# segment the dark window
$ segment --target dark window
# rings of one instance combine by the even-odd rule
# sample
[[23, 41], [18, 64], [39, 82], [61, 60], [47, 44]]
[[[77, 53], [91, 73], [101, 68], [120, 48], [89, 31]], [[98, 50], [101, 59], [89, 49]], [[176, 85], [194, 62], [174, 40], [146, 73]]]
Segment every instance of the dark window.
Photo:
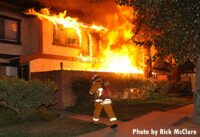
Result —
[[20, 20], [18, 19], [13, 18], [1, 15], [0, 16], [0, 43], [18, 44], [20, 44]]
[[61, 46], [64, 46], [76, 48], [80, 48], [80, 45], [78, 33], [76, 29], [74, 28], [65, 28], [61, 25], [56, 25], [58, 26], [54, 26], [54, 35], [53, 44]]

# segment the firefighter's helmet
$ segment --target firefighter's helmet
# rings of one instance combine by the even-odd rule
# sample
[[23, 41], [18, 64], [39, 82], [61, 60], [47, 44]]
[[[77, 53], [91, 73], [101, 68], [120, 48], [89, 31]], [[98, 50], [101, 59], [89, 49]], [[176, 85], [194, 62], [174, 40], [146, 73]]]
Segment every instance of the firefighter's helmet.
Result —
[[98, 75], [96, 74], [92, 77], [91, 81], [93, 82], [97, 82], [97, 81], [101, 82], [102, 80], [102, 78]]

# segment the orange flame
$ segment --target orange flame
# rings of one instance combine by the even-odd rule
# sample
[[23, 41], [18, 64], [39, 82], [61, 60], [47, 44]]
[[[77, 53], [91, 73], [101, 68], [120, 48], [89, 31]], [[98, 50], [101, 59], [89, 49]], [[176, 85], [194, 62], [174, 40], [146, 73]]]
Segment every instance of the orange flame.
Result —
[[58, 25], [56, 24], [62, 25], [66, 28], [78, 28], [82, 27], [85, 28], [94, 29], [98, 31], [104, 30], [108, 30], [107, 29], [101, 26], [91, 25], [86, 25], [83, 23], [79, 22], [77, 18], [73, 18], [69, 16], [65, 16], [67, 15], [67, 11], [61, 12], [57, 15], [55, 14], [51, 14], [49, 9], [47, 8], [43, 8], [45, 9], [41, 9], [40, 12], [36, 12], [34, 9], [30, 9], [26, 12], [24, 13], [28, 15], [33, 15], [37, 16], [41, 19], [46, 19], [53, 23], [53, 24]]
[[132, 8], [131, 7], [123, 6], [118, 6], [117, 9], [118, 9], [116, 13], [109, 16], [107, 18], [108, 25], [107, 26], [108, 29], [101, 40], [101, 44], [102, 48], [100, 53], [101, 61], [100, 63], [96, 65], [97, 70], [104, 71], [122, 73], [139, 73], [139, 74], [143, 73], [143, 55], [142, 50], [140, 47], [136, 47], [136, 45], [131, 40], [134, 35], [133, 32], [135, 26], [133, 25], [131, 21], [132, 21], [136, 18], [133, 13], [134, 12]]
[[[94, 63], [93, 68], [87, 68], [84, 70], [93, 71], [91, 70], [98, 71], [110, 72], [137, 73], [144, 73], [141, 67], [143, 63], [142, 56], [138, 56], [138, 50], [131, 40], [134, 34], [133, 35], [134, 26], [131, 22], [134, 18], [133, 9], [129, 7], [123, 6], [117, 6], [117, 12], [111, 15], [105, 16], [105, 25], [106, 27], [94, 25], [94, 24], [90, 25], [86, 25], [85, 23], [80, 22], [77, 18], [73, 18], [65, 15], [68, 13], [66, 11], [62, 12], [57, 15], [55, 14], [51, 14], [50, 10], [46, 8], [43, 9], [39, 12], [37, 12], [33, 9], [29, 9], [25, 14], [38, 16], [41, 19], [45, 19], [51, 22], [56, 25], [62, 25], [66, 28], [74, 28], [77, 32], [81, 44], [82, 38], [81, 33], [81, 29], [84, 28], [90, 29], [99, 33], [100, 38], [99, 41], [100, 50], [98, 55], [96, 57], [98, 61]], [[90, 55], [85, 57], [80, 53], [79, 59], [83, 61], [89, 61], [94, 60], [92, 49], [94, 45], [91, 35], [88, 32], [89, 41], [89, 45]]]
[[121, 73], [143, 73], [143, 71], [139, 69], [135, 66], [139, 66], [139, 64], [137, 64], [136, 58], [137, 56], [132, 55], [132, 56], [129, 54], [127, 54], [133, 52], [131, 53], [137, 52], [137, 48], [130, 47], [128, 48], [127, 46], [123, 46], [122, 48], [115, 50], [106, 49], [104, 56], [99, 66], [98, 67], [100, 71], [114, 72]]

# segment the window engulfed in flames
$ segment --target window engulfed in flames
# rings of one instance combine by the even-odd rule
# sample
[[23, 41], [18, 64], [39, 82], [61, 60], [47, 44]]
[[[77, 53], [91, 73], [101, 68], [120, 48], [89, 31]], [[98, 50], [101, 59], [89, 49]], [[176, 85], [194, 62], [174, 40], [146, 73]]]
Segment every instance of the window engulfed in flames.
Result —
[[76, 18], [71, 18], [73, 17], [66, 16], [66, 11], [58, 14], [52, 14], [47, 8], [43, 9], [39, 12], [34, 11], [36, 10], [30, 9], [25, 14], [38, 16], [41, 19], [45, 19], [51, 22], [55, 25], [63, 25], [64, 28], [74, 28], [78, 34], [79, 40], [80, 45], [82, 40], [81, 32], [83, 28], [89, 30], [93, 32], [98, 33], [99, 37], [98, 41], [99, 47], [99, 51], [97, 55], [93, 56], [92, 48], [93, 48], [95, 43], [92, 42], [92, 38], [89, 33], [89, 52], [90, 50], [89, 56], [84, 56], [80, 53], [79, 59], [83, 61], [89, 61], [94, 64], [92, 68], [85, 68], [85, 70], [90, 71], [114, 72], [121, 73], [143, 73], [143, 57], [142, 48], [135, 45], [132, 41], [134, 26], [131, 22], [134, 18], [133, 9], [129, 7], [122, 6], [118, 6], [118, 12], [111, 15], [105, 17], [105, 22], [104, 26], [98, 25], [89, 25], [80, 21]]

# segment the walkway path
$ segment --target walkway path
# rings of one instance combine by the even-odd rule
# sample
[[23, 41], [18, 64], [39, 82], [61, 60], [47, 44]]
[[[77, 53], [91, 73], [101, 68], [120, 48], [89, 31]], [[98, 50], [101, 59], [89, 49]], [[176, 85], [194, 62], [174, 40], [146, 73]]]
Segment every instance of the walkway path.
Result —
[[[77, 114], [69, 112], [63, 111], [57, 111], [62, 115], [66, 115], [70, 117], [71, 118], [72, 118], [85, 121], [90, 122], [92, 121], [92, 116], [88, 115], [81, 114]], [[105, 118], [100, 117], [102, 118], [100, 118], [100, 123], [104, 124], [108, 126], [110, 126], [110, 122], [109, 119]], [[122, 121], [118, 121], [120, 125], [122, 122]]]
[[[130, 121], [121, 123], [117, 129], [110, 129], [109, 127], [93, 132], [82, 135], [79, 137], [134, 137], [132, 136], [138, 137], [142, 136], [143, 137], [195, 137], [200, 137], [200, 126], [196, 125], [194, 125], [191, 119], [193, 111], [193, 107], [192, 105], [188, 105], [183, 107], [165, 112], [155, 111]], [[194, 134], [188, 136], [189, 132], [185, 135], [180, 135], [180, 131], [181, 133], [183, 128], [185, 133], [186, 129], [188, 131], [192, 131], [193, 133]], [[158, 131], [156, 136], [154, 133], [153, 135], [153, 131]], [[196, 136], [195, 134], [194, 132], [196, 132]]]

